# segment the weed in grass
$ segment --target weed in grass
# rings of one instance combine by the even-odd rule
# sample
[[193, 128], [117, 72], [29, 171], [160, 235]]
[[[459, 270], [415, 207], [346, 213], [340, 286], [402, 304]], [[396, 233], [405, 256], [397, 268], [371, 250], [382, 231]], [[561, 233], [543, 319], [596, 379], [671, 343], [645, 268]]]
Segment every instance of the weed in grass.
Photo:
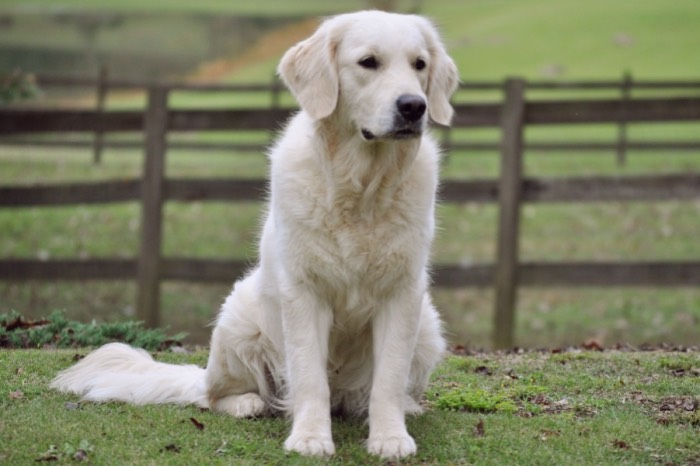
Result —
[[94, 451], [94, 447], [87, 439], [81, 439], [77, 446], [69, 442], [65, 442], [61, 448], [53, 444], [49, 446], [47, 450], [37, 458], [36, 457], [35, 462], [51, 462], [58, 461], [62, 463], [74, 461], [78, 462], [89, 461], [89, 455]]
[[88, 347], [100, 346], [113, 341], [122, 341], [134, 346], [154, 351], [163, 350], [178, 344], [187, 334], [181, 333], [169, 337], [162, 329], [144, 329], [141, 322], [127, 322], [107, 323], [98, 325], [94, 322], [87, 324], [68, 320], [61, 311], [53, 311], [48, 318], [35, 321], [25, 320], [18, 313], [14, 311], [7, 314], [0, 314], [0, 348], [41, 348], [47, 346], [52, 346], [57, 348]]
[[693, 355], [686, 355], [682, 354], [680, 355], [666, 356], [659, 359], [659, 367], [672, 371], [674, 375], [681, 376], [685, 375], [686, 373], [690, 373], [693, 375], [700, 375], [700, 360]]
[[512, 401], [501, 395], [488, 392], [482, 389], [475, 389], [471, 387], [456, 389], [444, 394], [440, 395], [435, 402], [436, 406], [441, 409], [451, 411], [468, 411], [484, 413], [495, 412], [514, 413], [517, 411], [517, 407]]

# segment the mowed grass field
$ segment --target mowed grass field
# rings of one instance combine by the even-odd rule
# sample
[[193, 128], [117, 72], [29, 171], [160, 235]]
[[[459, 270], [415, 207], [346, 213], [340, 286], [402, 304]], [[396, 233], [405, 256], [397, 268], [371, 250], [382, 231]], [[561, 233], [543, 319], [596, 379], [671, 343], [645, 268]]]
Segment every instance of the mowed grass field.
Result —
[[[448, 357], [435, 372], [425, 396], [425, 414], [408, 418], [408, 429], [418, 445], [418, 454], [400, 461], [406, 465], [445, 464], [512, 465], [570, 464], [593, 465], [693, 465], [698, 463], [700, 414], [697, 388], [698, 364], [697, 353], [663, 352], [574, 351], [555, 354], [548, 352], [490, 353]], [[47, 388], [49, 381], [87, 349], [73, 350], [22, 350], [0, 351], [0, 408], [4, 414], [0, 423], [0, 463], [16, 465], [50, 462], [61, 464], [80, 462], [98, 465], [121, 464], [143, 465], [162, 464], [188, 465], [192, 464], [375, 465], [396, 464], [366, 454], [367, 423], [360, 418], [333, 418], [333, 433], [337, 453], [332, 458], [314, 459], [284, 452], [282, 446], [291, 425], [284, 416], [239, 419], [191, 406], [132, 406], [119, 403], [96, 404], [80, 402], [77, 396], [60, 394]], [[205, 365], [206, 350], [189, 354], [158, 353], [154, 355], [159, 361]]]
[[[700, 63], [694, 53], [700, 45], [700, 4], [687, 0], [660, 3], [651, 1], [591, 1], [586, 3], [506, 0], [497, 2], [426, 1], [422, 10], [439, 23], [464, 80], [499, 80], [510, 74], [533, 79], [607, 79], [620, 77], [627, 69], [640, 79], [700, 79]], [[678, 260], [700, 258], [700, 201], [683, 202], [528, 205], [524, 210], [521, 249], [524, 260]], [[593, 337], [604, 344], [670, 341], [690, 345], [700, 341], [700, 292], [696, 289], [544, 289], [520, 291], [516, 342], [523, 346], [554, 346], [574, 344]], [[0, 257], [57, 258], [132, 257], [138, 253], [140, 210], [136, 204], [0, 210]], [[257, 203], [169, 203], [165, 209], [164, 255], [256, 260], [255, 243], [263, 205]], [[136, 286], [129, 282], [1, 282], [0, 310], [15, 309], [29, 316], [45, 315], [57, 308], [80, 320], [133, 319]], [[107, 149], [101, 166], [92, 165], [90, 150], [40, 147], [3, 147], [0, 143], [0, 185], [99, 180], [140, 176], [142, 151]], [[630, 152], [626, 166], [617, 166], [614, 153], [530, 153], [524, 159], [528, 176], [630, 175], [700, 171], [700, 153]], [[497, 208], [489, 204], [442, 205], [438, 211], [440, 230], [434, 252], [435, 262], [483, 263], [494, 260]], [[206, 343], [209, 323], [231, 284], [209, 285], [166, 283], [163, 287], [162, 321], [174, 331], [189, 331], [193, 342]], [[444, 316], [453, 342], [478, 347], [489, 347], [493, 295], [490, 290], [435, 290], [436, 301]], [[267, 171], [263, 154], [169, 151], [167, 176], [228, 176], [263, 177]], [[454, 152], [446, 159], [442, 177], [462, 179], [493, 178], [499, 173], [497, 152]], [[591, 125], [579, 127], [530, 128], [525, 136], [528, 141], [614, 141], [618, 130], [615, 126]], [[630, 140], [700, 140], [700, 123], [629, 126]], [[245, 65], [219, 78], [229, 82], [269, 82], [279, 55], [266, 52], [258, 62], [248, 57]], [[268, 104], [269, 96], [216, 96], [181, 93], [171, 98], [178, 107]], [[154, 11], [248, 11], [243, 2], [209, 2], [149, 2]], [[204, 133], [180, 136], [192, 141], [269, 141], [270, 133], [233, 135]], [[471, 142], [498, 141], [497, 130], [461, 130], [454, 138]], [[139, 107], [143, 98], [132, 94], [111, 96], [109, 107]], [[327, 13], [329, 3], [297, 1], [299, 13]], [[498, 94], [460, 93], [458, 101], [494, 100]], [[364, 2], [340, 2], [337, 9], [364, 7]], [[144, 5], [124, 1], [118, 8], [139, 10]], [[6, 1], [1, 8], [20, 9], [20, 2]], [[77, 0], [61, 2], [68, 7], [88, 7]], [[293, 3], [266, 12], [289, 12]], [[281, 54], [286, 45], [273, 41]]]

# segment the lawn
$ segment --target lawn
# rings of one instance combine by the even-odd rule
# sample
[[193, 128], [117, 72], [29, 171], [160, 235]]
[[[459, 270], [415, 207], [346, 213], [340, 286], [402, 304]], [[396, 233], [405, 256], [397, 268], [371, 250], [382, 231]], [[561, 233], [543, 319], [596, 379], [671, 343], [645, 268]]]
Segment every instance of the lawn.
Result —
[[[700, 399], [697, 388], [700, 371], [698, 353], [659, 350], [646, 352], [573, 350], [564, 352], [484, 353], [449, 356], [437, 370], [426, 393], [426, 414], [410, 418], [407, 426], [418, 444], [418, 454], [401, 464], [528, 464], [667, 465], [696, 464], [700, 461]], [[13, 464], [86, 462], [97, 464], [387, 464], [364, 453], [367, 425], [360, 419], [334, 419], [333, 426], [337, 453], [331, 460], [313, 460], [283, 453], [282, 445], [289, 429], [288, 421], [280, 417], [240, 420], [192, 407], [157, 406], [135, 407], [117, 403], [93, 404], [49, 390], [47, 384], [57, 372], [73, 363], [76, 354], [84, 354], [86, 350], [1, 350], [0, 355], [0, 439], [0, 463]], [[156, 359], [168, 362], [205, 364], [205, 351], [188, 354], [156, 353]]]

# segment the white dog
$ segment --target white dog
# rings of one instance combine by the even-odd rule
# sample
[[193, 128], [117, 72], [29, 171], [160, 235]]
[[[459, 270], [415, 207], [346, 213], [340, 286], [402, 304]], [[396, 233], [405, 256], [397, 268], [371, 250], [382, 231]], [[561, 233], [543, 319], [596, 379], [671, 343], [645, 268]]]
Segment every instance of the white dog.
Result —
[[431, 372], [445, 350], [439, 317], [430, 300], [428, 263], [434, 230], [434, 210], [439, 160], [436, 144], [426, 133], [428, 118], [447, 126], [454, 111], [448, 102], [458, 83], [457, 71], [430, 22], [422, 17], [367, 11], [330, 18], [312, 36], [287, 51], [279, 66], [279, 73], [303, 109], [290, 121], [270, 155], [271, 181], [269, 204], [260, 243], [260, 264], [236, 284], [221, 308], [213, 333], [207, 369], [157, 363], [144, 351], [121, 344], [107, 344], [58, 376], [51, 386], [95, 401], [120, 400], [132, 403], [191, 403], [238, 417], [258, 416], [271, 409], [287, 409], [294, 421], [284, 448], [307, 455], [330, 455], [335, 452], [331, 432], [332, 411], [369, 415], [368, 452], [393, 459], [413, 454], [417, 448], [405, 425], [405, 414], [420, 412], [419, 402]]

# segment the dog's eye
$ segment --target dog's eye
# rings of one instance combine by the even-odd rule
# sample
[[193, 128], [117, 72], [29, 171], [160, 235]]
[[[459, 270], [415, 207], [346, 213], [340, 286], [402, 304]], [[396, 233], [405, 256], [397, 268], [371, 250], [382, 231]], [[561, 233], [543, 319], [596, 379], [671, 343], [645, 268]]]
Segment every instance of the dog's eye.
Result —
[[369, 56], [362, 59], [357, 63], [364, 68], [369, 69], [377, 69], [379, 65], [378, 61], [377, 61], [376, 57], [372, 56]]
[[426, 63], [423, 59], [419, 58], [415, 61], [414, 65], [415, 69], [419, 71], [420, 71], [426, 68]]

